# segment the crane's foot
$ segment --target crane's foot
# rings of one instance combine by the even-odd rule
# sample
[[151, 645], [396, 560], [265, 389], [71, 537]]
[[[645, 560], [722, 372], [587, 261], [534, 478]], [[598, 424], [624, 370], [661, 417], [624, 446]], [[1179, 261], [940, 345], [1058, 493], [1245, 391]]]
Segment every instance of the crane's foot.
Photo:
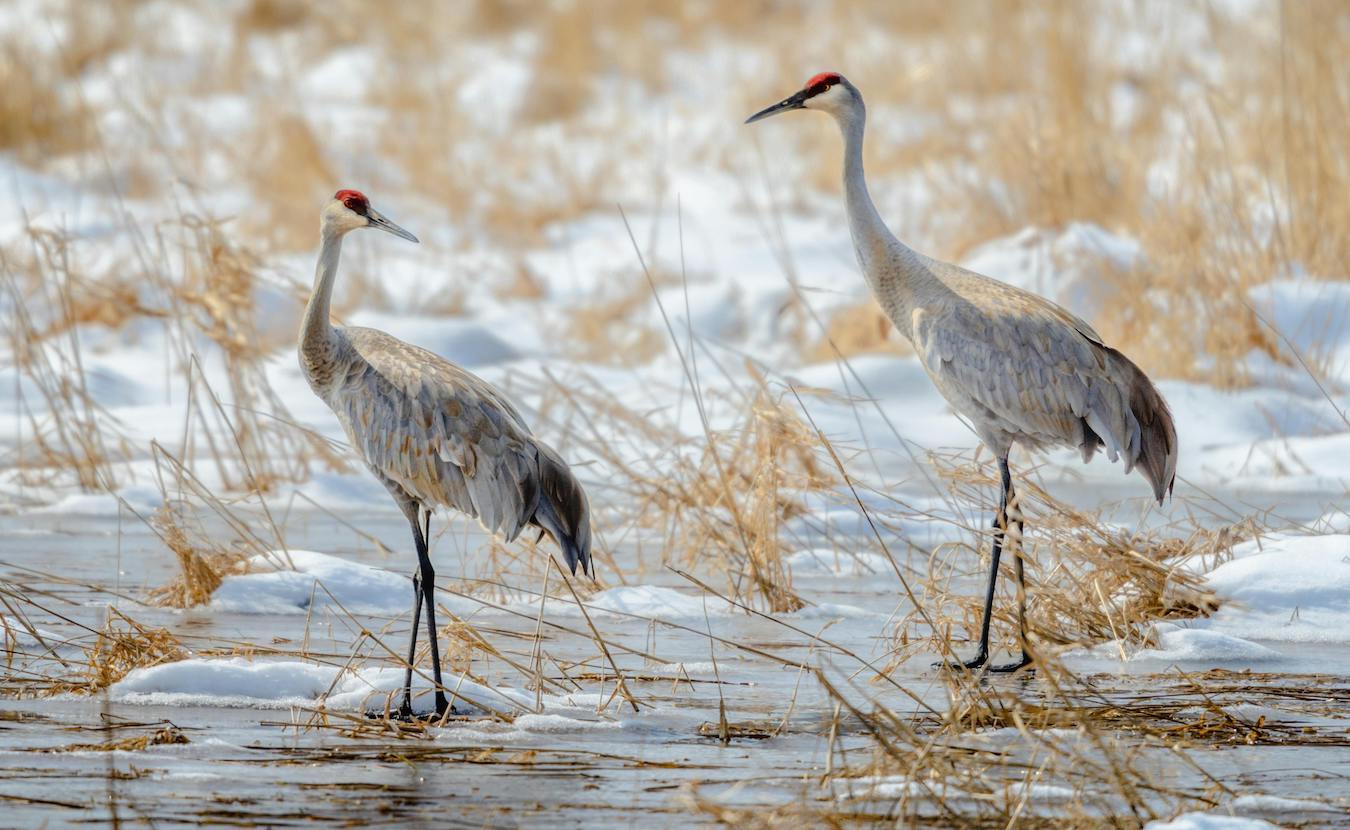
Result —
[[987, 651], [982, 650], [972, 659], [964, 662], [958, 661], [941, 661], [933, 665], [937, 667], [955, 670], [974, 670], [982, 668], [988, 662], [988, 656]]
[[988, 671], [992, 673], [1011, 673], [1019, 671], [1033, 664], [1033, 659], [1027, 652], [1023, 651], [1021, 658], [1017, 661], [1009, 663], [990, 666]]
[[387, 716], [389, 720], [405, 723], [433, 723], [441, 720], [448, 715], [454, 715], [458, 714], [457, 710], [449, 704], [444, 695], [438, 694], [436, 698], [436, 709], [434, 713], [426, 713], [420, 714], [414, 711], [410, 697], [405, 696], [399, 707], [391, 712], [381, 709], [366, 711], [366, 717], [373, 720], [383, 720]]
[[436, 718], [441, 719], [448, 715], [458, 714], [454, 707], [450, 705], [445, 697], [442, 693], [437, 692], [435, 697], [436, 709]]

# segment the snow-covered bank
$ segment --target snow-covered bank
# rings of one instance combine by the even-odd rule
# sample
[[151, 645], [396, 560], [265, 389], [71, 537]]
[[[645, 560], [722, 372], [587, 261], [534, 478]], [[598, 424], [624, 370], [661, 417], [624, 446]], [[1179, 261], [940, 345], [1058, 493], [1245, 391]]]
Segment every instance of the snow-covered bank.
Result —
[[[405, 616], [412, 610], [411, 577], [316, 551], [274, 551], [249, 560], [250, 573], [225, 577], [212, 596], [210, 607], [218, 612], [244, 614], [307, 615], [315, 611], [389, 617]], [[582, 599], [589, 614], [600, 616], [617, 615], [682, 622], [747, 613], [743, 609], [717, 597], [655, 585], [630, 585], [604, 589]], [[439, 590], [436, 600], [461, 617], [515, 611], [535, 616], [540, 603], [537, 596], [528, 595], [500, 607], [492, 599], [480, 601]], [[878, 616], [877, 612], [839, 603], [819, 603], [793, 613], [804, 620]], [[550, 616], [581, 617], [581, 611], [570, 597], [551, 597], [545, 606]]]
[[1239, 637], [1271, 641], [1331, 643], [1350, 643], [1350, 535], [1304, 536], [1281, 534], [1266, 539], [1247, 542], [1235, 548], [1233, 558], [1206, 574], [1206, 585], [1226, 601], [1209, 622], [1212, 630]]
[[[204, 659], [196, 658], [135, 670], [110, 688], [111, 698], [117, 702], [148, 705], [248, 707], [255, 708], [321, 707], [344, 711], [379, 709], [403, 686], [404, 670], [394, 667], [348, 669], [343, 667], [295, 660], [251, 660], [244, 658]], [[513, 688], [487, 686], [465, 677], [449, 675], [444, 680], [457, 710], [466, 713], [510, 713], [535, 712], [535, 695]], [[420, 711], [431, 708], [430, 680], [414, 673], [414, 708]], [[585, 706], [574, 698], [545, 695], [546, 708], [572, 710]]]
[[1186, 566], [1203, 575], [1201, 584], [1218, 598], [1221, 606], [1212, 615], [1179, 623], [1159, 622], [1152, 626], [1150, 647], [1136, 648], [1114, 641], [1096, 645], [1088, 651], [1098, 657], [1138, 663], [1182, 664], [1188, 667], [1261, 665], [1268, 668], [1283, 659], [1281, 643], [1337, 645], [1350, 642], [1350, 534], [1298, 535], [1285, 533], [1249, 541], [1234, 547], [1231, 557], [1220, 564], [1198, 560], [1187, 562]]

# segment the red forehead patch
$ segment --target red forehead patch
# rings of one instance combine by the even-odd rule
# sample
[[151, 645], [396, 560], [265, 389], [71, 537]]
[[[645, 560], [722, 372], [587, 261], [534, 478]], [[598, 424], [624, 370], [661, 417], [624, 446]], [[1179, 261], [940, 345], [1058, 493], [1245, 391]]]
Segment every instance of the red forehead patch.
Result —
[[838, 83], [842, 80], [842, 76], [836, 72], [823, 72], [811, 77], [803, 87], [809, 89], [821, 85], [828, 87]]
[[336, 193], [334, 198], [340, 201], [350, 210], [362, 216], [366, 215], [369, 208], [369, 202], [366, 196], [359, 191], [348, 189], [343, 189]]

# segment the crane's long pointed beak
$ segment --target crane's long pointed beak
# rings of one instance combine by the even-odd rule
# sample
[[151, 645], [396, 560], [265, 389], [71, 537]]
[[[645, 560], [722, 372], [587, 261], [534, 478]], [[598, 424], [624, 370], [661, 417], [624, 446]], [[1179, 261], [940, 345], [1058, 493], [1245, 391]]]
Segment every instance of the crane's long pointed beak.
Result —
[[370, 226], [390, 233], [399, 237], [415, 243], [419, 243], [418, 238], [411, 233], [389, 220], [372, 208], [369, 208], [366, 215], [369, 221]]
[[804, 102], [807, 98], [807, 91], [803, 90], [750, 116], [744, 123], [749, 124], [786, 111], [804, 108]]

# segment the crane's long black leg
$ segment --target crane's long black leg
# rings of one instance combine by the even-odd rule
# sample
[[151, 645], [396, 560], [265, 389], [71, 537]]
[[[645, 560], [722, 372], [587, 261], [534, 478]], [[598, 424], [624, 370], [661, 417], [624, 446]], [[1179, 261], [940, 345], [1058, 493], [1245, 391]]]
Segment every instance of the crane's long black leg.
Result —
[[433, 667], [433, 678], [435, 685], [435, 709], [437, 716], [442, 716], [450, 709], [444, 691], [439, 650], [437, 629], [435, 621], [434, 572], [429, 555], [428, 542], [430, 513], [426, 517], [426, 533], [420, 535], [418, 549], [419, 563], [427, 630]]
[[1011, 488], [1011, 476], [1006, 456], [999, 458], [1001, 481], [1000, 505], [993, 524], [994, 534], [988, 583], [982, 618], [980, 639], [976, 656], [969, 661], [947, 663], [950, 668], [976, 669], [982, 667], [988, 661], [989, 639], [993, 603], [996, 589], [998, 570], [1007, 524], [1007, 511]]
[[[413, 667], [415, 662], [418, 632], [421, 613], [422, 596], [420, 567], [413, 575], [414, 607], [412, 617], [402, 701], [398, 711], [400, 718], [411, 719], [413, 715], [411, 700], [411, 690]], [[416, 539], [416, 526], [414, 526]]]
[[[412, 678], [415, 662], [423, 595], [420, 562], [419, 567], [413, 574], [414, 609], [412, 614], [402, 699], [398, 711], [398, 716], [405, 720], [413, 718], [411, 692]], [[421, 509], [412, 500], [400, 499], [400, 506], [410, 523], [416, 549], [420, 552], [426, 545], [427, 536], [420, 522]]]
[[1024, 524], [1016, 498], [1012, 496], [1010, 487], [1009, 506], [1017, 511], [1018, 517], [1014, 522], [1017, 532], [1013, 548], [1015, 560], [1015, 572], [1017, 584], [1018, 621], [1019, 644], [1021, 648], [1021, 656], [1019, 661], [991, 666], [988, 671], [1002, 673], [1017, 671], [1033, 662], [1028, 642], [1026, 618], [1026, 600], [1027, 594], [1024, 573], [1024, 559], [1023, 554]]

